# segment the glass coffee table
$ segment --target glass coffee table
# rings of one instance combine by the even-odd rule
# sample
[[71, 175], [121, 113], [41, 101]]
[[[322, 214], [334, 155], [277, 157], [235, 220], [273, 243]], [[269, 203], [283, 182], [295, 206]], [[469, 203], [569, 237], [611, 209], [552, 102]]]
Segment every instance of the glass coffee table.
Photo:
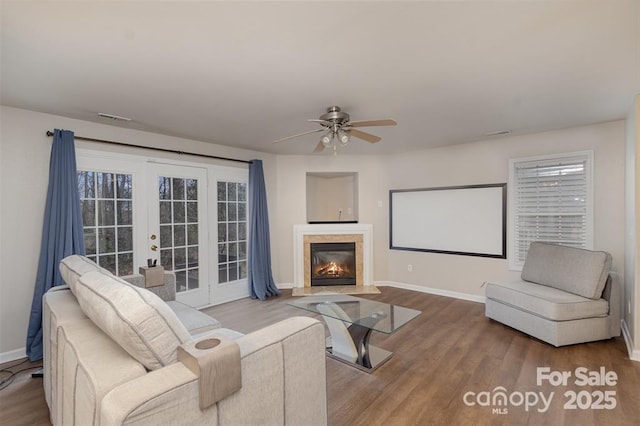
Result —
[[392, 356], [392, 352], [374, 346], [368, 343], [373, 330], [388, 334], [392, 333], [422, 313], [417, 310], [375, 301], [341, 294], [323, 294], [312, 296], [304, 296], [292, 301], [288, 305], [321, 315], [328, 327], [331, 336], [327, 340], [327, 354], [331, 357], [367, 372], [372, 372]]

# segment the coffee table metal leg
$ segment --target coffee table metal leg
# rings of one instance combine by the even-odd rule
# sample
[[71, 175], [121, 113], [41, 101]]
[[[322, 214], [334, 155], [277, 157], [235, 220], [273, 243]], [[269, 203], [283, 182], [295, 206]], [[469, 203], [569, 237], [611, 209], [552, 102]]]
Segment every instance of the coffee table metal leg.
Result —
[[334, 356], [355, 364], [358, 361], [359, 355], [354, 342], [348, 330], [343, 321], [331, 317], [323, 316], [329, 330], [331, 337], [331, 352]]
[[[376, 315], [358, 320], [364, 325], [356, 324], [351, 324], [347, 327], [345, 321], [334, 318], [331, 316], [323, 315], [331, 336], [331, 344], [327, 351], [333, 358], [341, 361], [367, 372], [372, 372], [383, 363], [391, 357], [392, 353], [369, 344], [372, 328], [383, 316]], [[326, 309], [331, 309], [330, 305], [318, 307], [321, 312]], [[335, 310], [331, 314], [336, 315]]]

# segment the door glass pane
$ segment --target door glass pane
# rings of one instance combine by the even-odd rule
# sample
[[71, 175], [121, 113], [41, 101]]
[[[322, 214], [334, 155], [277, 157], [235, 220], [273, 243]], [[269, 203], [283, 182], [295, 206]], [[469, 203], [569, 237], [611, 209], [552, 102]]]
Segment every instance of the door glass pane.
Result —
[[198, 199], [197, 194], [198, 183], [196, 179], [186, 179], [186, 192], [187, 200], [196, 200]]
[[117, 207], [118, 225], [132, 225], [132, 201], [124, 200], [117, 200]]
[[199, 288], [198, 243], [199, 239], [198, 204], [198, 180], [175, 177], [159, 177], [158, 184], [160, 227], [160, 245], [161, 249], [160, 260], [163, 267], [176, 273], [176, 291], [182, 292]]
[[218, 242], [222, 242], [227, 241], [227, 224], [225, 223], [219, 223], [218, 226]]
[[240, 273], [239, 279], [243, 279], [247, 277], [247, 270], [246, 261], [242, 261], [238, 263], [239, 269], [239, 275]]
[[115, 209], [113, 200], [98, 200], [98, 224], [101, 226], [107, 226], [115, 224]]
[[160, 247], [164, 248], [173, 246], [172, 231], [172, 226], [170, 225], [164, 225], [160, 226]]
[[163, 249], [165, 250], [161, 250], [160, 259], [161, 265], [167, 270], [173, 270], [173, 253], [172, 249]]
[[174, 178], [172, 179], [173, 187], [173, 199], [176, 200], [184, 200], [185, 198], [185, 190], [184, 186], [185, 180], [183, 179]]
[[117, 227], [117, 236], [118, 252], [132, 252], [133, 250], [132, 242], [133, 242], [132, 230], [132, 226], [127, 226], [123, 227]]
[[96, 231], [95, 228], [85, 227], [84, 232], [84, 238], [86, 254], [89, 255], [96, 255]]
[[78, 177], [78, 187], [80, 198], [85, 199], [96, 199], [95, 192], [96, 188], [95, 177], [95, 173], [91, 171], [78, 171], [77, 175]]
[[84, 226], [95, 226], [96, 222], [96, 201], [93, 199], [82, 199], [80, 203], [81, 203], [82, 217]]
[[132, 199], [132, 176], [124, 174], [116, 174], [117, 192], [117, 198], [122, 199]]
[[97, 198], [103, 198], [114, 199], [114, 175], [110, 173], [96, 173], [97, 179]]
[[218, 198], [217, 196], [218, 201], [224, 201], [227, 199], [226, 192], [226, 182], [218, 182], [217, 186], [217, 190]]
[[227, 207], [226, 203], [222, 202], [218, 202], [218, 220], [219, 222], [223, 222], [227, 220]]
[[98, 261], [99, 265], [110, 271], [115, 271], [116, 269], [116, 257], [113, 253], [109, 255], [104, 255], [98, 256]]
[[219, 283], [224, 283], [246, 278], [246, 217], [247, 211], [246, 192], [247, 188], [246, 183], [230, 182], [218, 182], [218, 243]]
[[232, 203], [228, 203], [228, 220], [231, 221], [236, 221], [237, 219], [237, 203], [231, 202]]
[[228, 282], [227, 271], [227, 265], [225, 264], [220, 264], [219, 267], [219, 274], [218, 279], [220, 284], [221, 283]]
[[190, 245], [197, 245], [198, 243], [198, 228], [197, 224], [191, 224], [187, 225], [187, 243]]
[[181, 201], [174, 201], [173, 204], [173, 222], [176, 223], [184, 223], [185, 221], [185, 202]]
[[227, 263], [228, 262], [227, 253], [227, 244], [219, 244], [218, 247], [218, 256], [219, 264]]
[[160, 201], [159, 205], [160, 219], [160, 223], [163, 224], [167, 223], [171, 223], [171, 202], [169, 201]]
[[160, 200], [170, 200], [171, 198], [171, 179], [167, 177], [159, 177], [158, 179], [159, 197]]
[[190, 268], [194, 268], [198, 266], [198, 247], [189, 247], [187, 251], [188, 255], [187, 257], [188, 261], [188, 265]]
[[230, 181], [227, 185], [227, 200], [229, 201], [233, 201], [237, 200], [237, 184]]
[[198, 206], [197, 202], [187, 202], [187, 222], [192, 223], [197, 222], [198, 220], [198, 209], [197, 211]]
[[133, 274], [133, 195], [134, 183], [132, 174], [117, 174], [108, 172], [84, 170], [78, 170], [77, 175], [83, 224], [84, 238], [87, 256], [101, 266], [119, 276]]
[[246, 198], [247, 192], [247, 184], [245, 183], [239, 183], [238, 186], [238, 201], [245, 201], [248, 199]]
[[185, 232], [186, 228], [185, 225], [174, 225], [173, 230], [174, 228], [174, 238], [173, 242], [174, 246], [185, 246], [186, 244], [186, 237]]
[[129, 275], [133, 274], [133, 253], [125, 253], [123, 254], [119, 254], [117, 262], [121, 275]]

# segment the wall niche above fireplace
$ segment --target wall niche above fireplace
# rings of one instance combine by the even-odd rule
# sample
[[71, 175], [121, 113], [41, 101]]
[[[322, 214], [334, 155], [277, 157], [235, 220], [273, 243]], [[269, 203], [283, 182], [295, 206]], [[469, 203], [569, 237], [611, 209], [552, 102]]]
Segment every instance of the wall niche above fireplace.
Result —
[[306, 193], [307, 223], [313, 224], [330, 223], [358, 223], [358, 172], [306, 172]]

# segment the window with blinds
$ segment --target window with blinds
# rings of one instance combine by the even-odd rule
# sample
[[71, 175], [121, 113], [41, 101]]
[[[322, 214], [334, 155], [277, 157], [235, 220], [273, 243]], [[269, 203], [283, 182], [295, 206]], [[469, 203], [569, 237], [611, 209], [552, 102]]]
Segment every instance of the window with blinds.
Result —
[[529, 246], [532, 241], [543, 241], [581, 248], [591, 249], [593, 245], [592, 170], [592, 151], [553, 156], [515, 159], [510, 161], [510, 194], [509, 198], [511, 231], [510, 236], [510, 269], [521, 270], [525, 260]]

